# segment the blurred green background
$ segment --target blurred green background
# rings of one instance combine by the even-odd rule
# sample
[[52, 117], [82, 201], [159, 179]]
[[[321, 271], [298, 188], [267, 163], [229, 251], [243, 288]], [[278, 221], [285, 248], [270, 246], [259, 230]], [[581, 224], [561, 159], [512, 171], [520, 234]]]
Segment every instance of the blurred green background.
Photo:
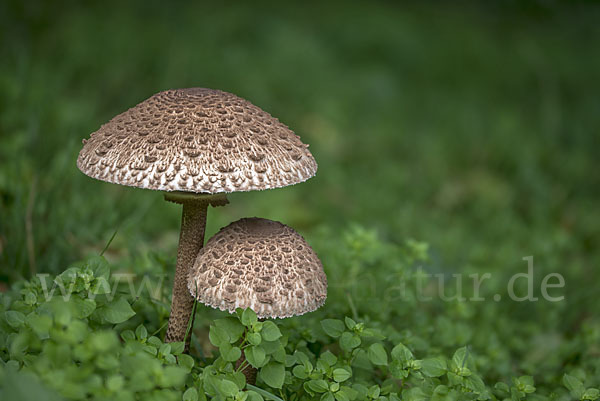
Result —
[[174, 265], [180, 216], [180, 207], [165, 202], [159, 192], [127, 188], [92, 180], [78, 171], [75, 163], [82, 140], [110, 118], [163, 89], [198, 86], [222, 89], [244, 97], [289, 125], [310, 147], [320, 167], [316, 177], [301, 185], [275, 190], [231, 195], [229, 207], [210, 210], [207, 237], [226, 224], [243, 216], [260, 216], [282, 221], [300, 230], [317, 249], [325, 246], [310, 240], [325, 227], [332, 236], [353, 223], [376, 231], [382, 240], [400, 244], [410, 237], [430, 244], [430, 272], [493, 272], [508, 277], [527, 268], [522, 257], [534, 255], [537, 281], [547, 272], [560, 272], [566, 278], [566, 301], [555, 306], [566, 331], [577, 330], [582, 320], [596, 315], [600, 230], [600, 140], [600, 6], [591, 2], [406, 3], [374, 2], [284, 3], [277, 2], [165, 3], [156, 1], [116, 2], [7, 2], [0, 3], [0, 280], [6, 285], [37, 272], [59, 273], [75, 261], [101, 251], [115, 231], [119, 230], [107, 253], [108, 259], [125, 268], [132, 263], [150, 263], [147, 254], [161, 254], [167, 265]]

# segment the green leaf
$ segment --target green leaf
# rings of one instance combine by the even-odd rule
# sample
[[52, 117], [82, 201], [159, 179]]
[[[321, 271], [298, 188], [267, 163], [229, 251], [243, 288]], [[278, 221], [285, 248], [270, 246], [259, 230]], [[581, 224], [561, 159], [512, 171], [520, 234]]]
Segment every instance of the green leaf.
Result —
[[599, 390], [595, 388], [589, 388], [583, 393], [582, 398], [582, 400], [586, 400], [593, 401], [597, 400], [600, 396], [600, 390]]
[[99, 277], [95, 279], [90, 288], [90, 292], [93, 294], [97, 295], [110, 294], [111, 292], [111, 286], [108, 280], [103, 277]]
[[264, 340], [267, 341], [274, 341], [280, 338], [282, 335], [277, 325], [274, 323], [270, 321], [265, 321], [261, 331], [261, 335]]
[[159, 338], [155, 336], [152, 336], [148, 338], [147, 343], [152, 345], [156, 347], [157, 348], [161, 348], [159, 347], [163, 344], [162, 342]]
[[147, 329], [146, 329], [144, 325], [140, 324], [136, 329], [135, 333], [137, 338], [141, 340], [146, 340], [148, 335]]
[[307, 355], [301, 351], [295, 351], [294, 354], [298, 363], [305, 365], [309, 363], [309, 359]]
[[[34, 373], [23, 371], [17, 371], [17, 369], [8, 369], [4, 370], [3, 362], [0, 362], [0, 376], [2, 380], [2, 384], [0, 387], [0, 399], [10, 401], [28, 401], [32, 400], [55, 401], [64, 401], [64, 398], [58, 395], [57, 391], [51, 388], [50, 384], [44, 384], [40, 378]], [[9, 361], [8, 365], [19, 364], [15, 361]]]
[[27, 291], [25, 295], [24, 300], [25, 304], [32, 306], [36, 304], [37, 302], [37, 298], [36, 294], [31, 291]]
[[349, 379], [352, 375], [351, 371], [347, 370], [343, 368], [337, 368], [333, 370], [333, 380], [339, 383], [343, 382]]
[[258, 345], [262, 342], [262, 338], [260, 334], [258, 333], [248, 333], [246, 336], [246, 338], [250, 344], [254, 345]]
[[67, 326], [71, 323], [73, 316], [72, 311], [72, 307], [70, 303], [62, 301], [59, 299], [54, 299], [49, 305], [54, 315], [54, 322], [60, 325]]
[[198, 401], [198, 392], [196, 389], [196, 388], [191, 387], [186, 390], [183, 395], [183, 401]]
[[239, 347], [233, 347], [227, 342], [220, 347], [219, 346], [220, 353], [222, 357], [225, 361], [231, 362], [235, 362], [239, 359], [241, 355], [241, 351]]
[[76, 267], [71, 267], [69, 268], [68, 268], [57, 276], [56, 277], [54, 281], [55, 283], [63, 286], [69, 288], [68, 284], [76, 282], [77, 276], [81, 270], [80, 268]]
[[280, 341], [271, 341], [273, 342], [267, 341], [261, 341], [261, 346], [265, 351], [267, 355], [270, 355], [276, 352], [282, 348], [282, 345]]
[[156, 347], [152, 345], [144, 344], [142, 349], [151, 355], [154, 356], [158, 355], [158, 349], [156, 349]]
[[86, 261], [86, 267], [91, 269], [95, 279], [102, 278], [108, 280], [110, 275], [110, 268], [108, 263], [106, 259], [102, 256], [93, 256]]
[[286, 358], [285, 348], [283, 348], [283, 345], [280, 345], [278, 349], [274, 352], [271, 354], [271, 358], [276, 361], [284, 364], [285, 366], [285, 356]]
[[255, 391], [251, 390], [250, 390], [245, 393], [248, 395], [248, 401], [264, 401], [264, 400], [263, 396], [259, 393]]
[[321, 321], [321, 325], [326, 334], [331, 337], [336, 338], [341, 336], [345, 329], [344, 324], [341, 320], [331, 319], [326, 319]]
[[210, 326], [209, 333], [209, 339], [212, 344], [217, 347], [222, 347], [230, 344], [230, 337], [228, 333], [224, 328], [216, 326]]
[[354, 329], [354, 328], [357, 324], [354, 320], [348, 317], [345, 317], [345, 323], [348, 329], [350, 330]]
[[233, 343], [239, 340], [243, 334], [245, 329], [244, 325], [241, 324], [239, 320], [234, 317], [230, 316], [229, 317], [218, 319], [214, 322], [215, 326], [219, 327], [225, 330], [228, 334], [230, 343]]
[[292, 374], [296, 377], [303, 380], [307, 378], [308, 377], [308, 373], [306, 367], [302, 365], [296, 365], [292, 370]]
[[167, 355], [171, 354], [171, 344], [169, 343], [165, 343], [161, 345], [159, 349], [159, 354], [165, 356], [163, 355]]
[[178, 355], [177, 360], [178, 365], [179, 365], [185, 368], [189, 371], [194, 367], [195, 362], [194, 358], [189, 355], [185, 354], [180, 354], [182, 355]]
[[52, 326], [52, 320], [50, 316], [44, 315], [39, 315], [35, 313], [30, 313], [26, 318], [26, 323], [40, 339], [45, 339], [49, 338], [49, 331]]
[[352, 385], [352, 389], [355, 390], [359, 399], [362, 400], [366, 399], [368, 396], [368, 388], [364, 385], [359, 383], [355, 383]]
[[256, 314], [252, 309], [248, 308], [243, 311], [241, 319], [241, 323], [246, 327], [250, 327], [258, 321]]
[[452, 358], [452, 361], [456, 367], [460, 369], [461, 368], [468, 367], [467, 359], [468, 357], [468, 351], [467, 347], [460, 347], [454, 354]]
[[510, 392], [510, 388], [509, 387], [506, 383], [503, 382], [499, 382], [495, 384], [494, 388], [500, 391], [508, 394]]
[[447, 386], [443, 385], [438, 385], [433, 391], [430, 401], [457, 401], [458, 397], [455, 392], [455, 390], [450, 390]]
[[260, 377], [265, 383], [271, 387], [276, 388], [282, 388], [284, 382], [285, 376], [285, 368], [284, 364], [275, 362], [270, 362], [260, 369]]
[[367, 338], [371, 337], [376, 339], [380, 341], [385, 339], [386, 337], [382, 334], [380, 330], [376, 329], [367, 328], [367, 329], [362, 330], [361, 334], [360, 332], [361, 337]]
[[131, 330], [124, 330], [120, 335], [124, 342], [125, 341], [135, 341], [136, 337], [135, 333]]
[[179, 355], [183, 353], [185, 347], [185, 343], [183, 342], [174, 342], [170, 343], [171, 347], [171, 354], [174, 355]]
[[346, 386], [341, 386], [339, 390], [335, 394], [335, 398], [339, 401], [353, 400], [357, 398], [358, 394], [358, 392], [350, 387]]
[[585, 388], [582, 382], [577, 378], [566, 373], [563, 377], [563, 383], [567, 389], [571, 392], [573, 396], [581, 400], [585, 391]]
[[408, 377], [409, 372], [407, 368], [405, 368], [403, 363], [396, 359], [393, 359], [389, 365], [390, 373], [391, 373], [393, 377], [400, 379], [404, 379]]
[[451, 371], [448, 371], [446, 375], [448, 379], [448, 384], [449, 382], [450, 386], [459, 386], [463, 384], [464, 379], [460, 376], [456, 374]]
[[[99, 353], [104, 353], [118, 346], [118, 338], [114, 332], [115, 331], [106, 330], [96, 331], [88, 335], [87, 326], [82, 326], [86, 329], [82, 331], [81, 336], [87, 336], [87, 342], [91, 349], [92, 349]], [[75, 323], [74, 321], [72, 327]]]
[[329, 390], [329, 388], [328, 384], [325, 380], [321, 379], [317, 380], [311, 380], [306, 383], [309, 389], [315, 392], [319, 393], [323, 393]]
[[403, 363], [403, 364], [409, 361], [414, 360], [414, 357], [411, 351], [405, 346], [401, 343], [400, 343], [394, 347], [391, 352], [391, 354], [392, 358], [397, 360]]
[[86, 318], [92, 314], [96, 308], [96, 302], [92, 299], [85, 298], [81, 298], [78, 296], [73, 296], [70, 298], [70, 302], [74, 307], [73, 309], [75, 317], [81, 319]]
[[519, 383], [524, 386], [528, 386], [526, 385], [532, 386], [534, 385], [534, 381], [533, 376], [520, 376], [518, 379]]
[[377, 385], [372, 385], [368, 390], [368, 395], [370, 398], [377, 399], [379, 396], [381, 391], [379, 386]]
[[106, 381], [106, 386], [110, 391], [115, 392], [119, 391], [122, 389], [125, 382], [125, 378], [121, 375], [111, 375]]
[[340, 338], [339, 343], [341, 348], [346, 351], [348, 352], [357, 347], [361, 345], [361, 340], [358, 334], [349, 332], [344, 332]]
[[263, 348], [259, 346], [249, 346], [244, 350], [245, 356], [248, 361], [253, 367], [258, 368], [263, 367], [266, 361], [266, 354]]
[[246, 384], [247, 388], [251, 390], [256, 392], [264, 397], [264, 399], [275, 401], [284, 401], [279, 397], [265, 390], [250, 384]]
[[464, 385], [475, 393], [478, 394], [482, 394], [487, 393], [487, 390], [483, 381], [479, 376], [475, 375], [471, 375], [471, 376], [466, 377], [464, 381]]
[[230, 378], [237, 385], [238, 389], [243, 390], [245, 386], [246, 382], [246, 380], [245, 376], [241, 371], [239, 372], [236, 371], [226, 377]]
[[321, 396], [320, 401], [336, 401], [336, 400], [332, 392], [327, 392]]
[[445, 359], [439, 357], [436, 358], [431, 358], [425, 359], [421, 361], [421, 371], [425, 376], [432, 377], [439, 377], [445, 374], [447, 367]]
[[373, 343], [368, 349], [368, 357], [371, 362], [375, 365], [380, 366], [387, 366], [388, 360], [387, 354], [382, 344], [378, 343]]
[[286, 356], [285, 348], [281, 344], [276, 351], [271, 354], [271, 357], [276, 361], [285, 364], [286, 362]]
[[429, 398], [420, 387], [411, 387], [413, 388], [406, 389], [402, 391], [402, 400], [405, 401], [427, 401]]
[[129, 319], [135, 315], [135, 313], [125, 298], [121, 297], [98, 309], [101, 317], [105, 320], [110, 323], [115, 324], [121, 323]]
[[329, 367], [334, 366], [337, 362], [338, 358], [332, 353], [329, 351], [327, 351], [320, 355], [319, 359], [325, 362]]
[[239, 391], [239, 389], [237, 385], [232, 381], [226, 379], [222, 379], [219, 383], [218, 387], [220, 392], [227, 397], [232, 397], [236, 395]]
[[6, 311], [5, 313], [5, 317], [6, 321], [12, 328], [17, 329], [21, 328], [25, 323], [25, 315], [22, 313], [18, 311], [14, 311], [10, 310], [12, 311]]

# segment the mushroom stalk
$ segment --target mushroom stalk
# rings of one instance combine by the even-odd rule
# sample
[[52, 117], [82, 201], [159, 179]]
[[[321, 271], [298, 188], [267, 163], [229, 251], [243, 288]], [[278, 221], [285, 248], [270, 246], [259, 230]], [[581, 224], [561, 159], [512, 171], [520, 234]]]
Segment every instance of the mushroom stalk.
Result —
[[[173, 285], [171, 311], [169, 319], [165, 342], [177, 342], [184, 341], [189, 322], [191, 317], [195, 300], [188, 290], [188, 274], [194, 263], [195, 259], [203, 245], [204, 239], [208, 201], [204, 199], [170, 199], [167, 195], [166, 200], [174, 201], [183, 205], [182, 218], [175, 275]], [[189, 350], [190, 335], [186, 342], [185, 351]]]

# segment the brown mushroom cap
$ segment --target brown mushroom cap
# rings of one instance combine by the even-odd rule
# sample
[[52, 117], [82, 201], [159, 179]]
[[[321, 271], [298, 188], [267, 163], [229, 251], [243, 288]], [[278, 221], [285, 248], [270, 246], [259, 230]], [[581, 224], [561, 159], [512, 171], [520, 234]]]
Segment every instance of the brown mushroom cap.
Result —
[[77, 161], [78, 168], [88, 176], [112, 183], [157, 190], [214, 193], [259, 190], [282, 187], [302, 182], [315, 175], [318, 166], [307, 147], [289, 128], [267, 113], [245, 100], [227, 92], [201, 88], [190, 88], [160, 92], [125, 112], [115, 117], [92, 135], [84, 144]]
[[223, 228], [209, 240], [200, 252], [190, 273], [188, 287], [192, 295], [199, 301], [214, 308], [233, 312], [237, 307], [253, 309], [259, 318], [283, 318], [303, 314], [315, 310], [324, 304], [327, 293], [327, 280], [321, 263], [317, 256], [301, 235], [288, 226], [278, 222], [260, 218], [243, 218]]

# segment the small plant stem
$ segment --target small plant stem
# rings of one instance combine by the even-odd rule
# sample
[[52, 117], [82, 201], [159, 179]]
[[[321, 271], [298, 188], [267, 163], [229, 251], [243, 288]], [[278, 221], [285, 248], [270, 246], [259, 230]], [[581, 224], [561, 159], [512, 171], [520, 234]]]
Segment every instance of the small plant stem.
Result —
[[358, 320], [358, 314], [355, 305], [351, 296], [349, 292], [346, 292], [346, 296], [348, 300], [349, 305], [352, 312], [353, 318], [354, 320]]
[[151, 336], [154, 336], [160, 332], [168, 323], [167, 321], [166, 323], [165, 323], [153, 333], [152, 332]]
[[33, 223], [33, 212], [35, 200], [36, 190], [36, 184], [37, 180], [35, 176], [32, 180], [28, 197], [25, 218], [26, 240], [27, 251], [30, 273], [33, 278], [36, 272], [35, 251], [35, 247]]
[[247, 361], [248, 360], [244, 360], [241, 364], [236, 370], [238, 372], [240, 372], [244, 370], [249, 364]]
[[237, 371], [241, 371], [246, 378], [246, 383], [252, 385], [256, 384], [257, 373], [258, 373], [257, 369], [250, 365], [246, 359], [244, 353], [243, 353], [237, 361], [235, 366]]
[[197, 306], [198, 302], [194, 299], [194, 303], [191, 316], [190, 316], [187, 329], [184, 338], [185, 343], [186, 347], [186, 351], [189, 350], [190, 343], [191, 339], [191, 335], [195, 318]]
[[117, 233], [119, 229], [118, 226], [113, 233], [109, 240], [106, 244], [102, 251], [101, 250], [100, 256], [103, 256], [105, 252], [106, 252], [116, 236]]

